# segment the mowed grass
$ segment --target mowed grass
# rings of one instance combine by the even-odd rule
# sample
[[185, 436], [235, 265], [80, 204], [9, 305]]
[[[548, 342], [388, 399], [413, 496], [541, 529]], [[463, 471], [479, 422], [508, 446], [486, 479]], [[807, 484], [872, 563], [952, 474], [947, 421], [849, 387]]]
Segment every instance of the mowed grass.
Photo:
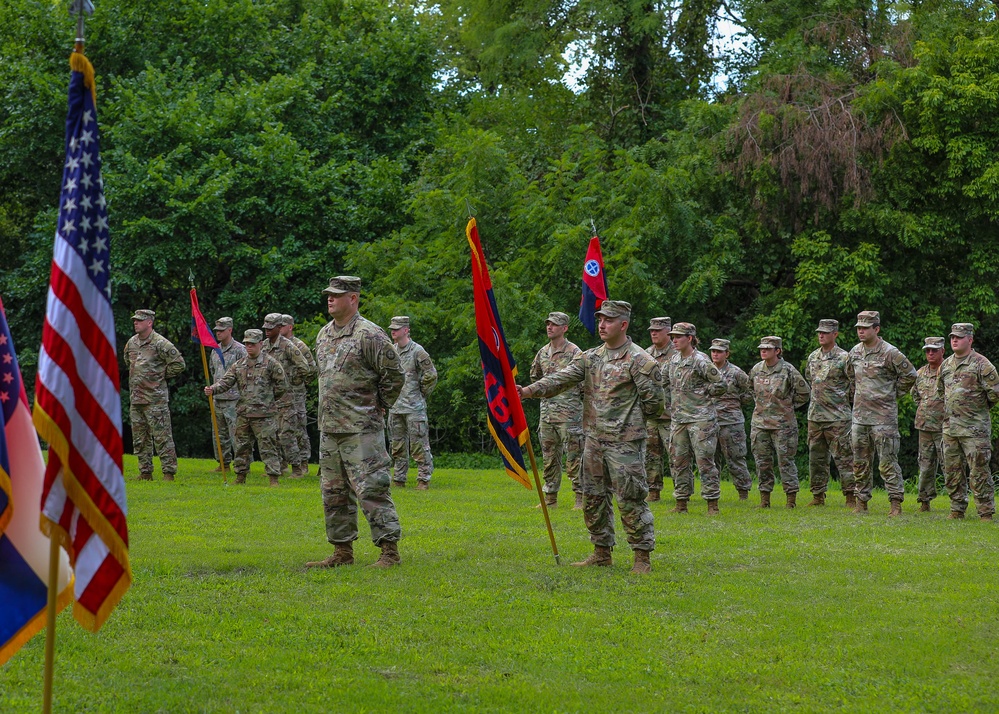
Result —
[[[438, 470], [429, 493], [408, 489], [393, 491], [404, 530], [401, 567], [385, 570], [364, 568], [378, 557], [362, 517], [354, 567], [306, 572], [303, 562], [328, 555], [315, 465], [307, 478], [270, 489], [257, 463], [246, 487], [224, 487], [209, 461], [182, 460], [177, 483], [128, 481], [133, 586], [99, 635], [83, 632], [66, 609], [59, 618], [54, 710], [64, 712], [538, 711], [545, 712], [996, 711], [997, 644], [999, 633], [999, 530], [992, 523], [947, 521], [948, 501], [938, 498], [930, 514], [917, 514], [912, 496], [901, 519], [887, 520], [887, 496], [879, 492], [867, 517], [849, 514], [838, 491], [824, 509], [785, 510], [779, 494], [771, 511], [758, 511], [758, 493], [739, 503], [730, 484], [723, 484], [722, 516], [708, 520], [705, 502], [694, 499], [689, 516], [670, 515], [671, 499], [653, 505], [658, 537], [651, 576], [630, 575], [631, 554], [621, 537], [613, 568], [572, 568], [592, 550], [568, 491], [551, 516], [564, 565], [554, 563], [536, 496], [497, 471]], [[0, 712], [39, 711], [45, 638], [39, 634], [0, 671]], [[125, 464], [129, 478], [137, 473], [133, 459]]]

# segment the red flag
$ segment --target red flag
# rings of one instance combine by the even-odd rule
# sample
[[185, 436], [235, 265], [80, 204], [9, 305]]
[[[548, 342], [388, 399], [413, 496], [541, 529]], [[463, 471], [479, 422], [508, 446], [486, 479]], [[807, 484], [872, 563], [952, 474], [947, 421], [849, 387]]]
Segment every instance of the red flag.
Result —
[[190, 293], [192, 312], [192, 325], [191, 338], [193, 342], [200, 344], [215, 350], [217, 352], [223, 366], [225, 366], [224, 356], [220, 346], [216, 340], [213, 333], [208, 327], [204, 318], [200, 310], [197, 296], [195, 288], [191, 288]]
[[600, 307], [603, 301], [608, 299], [607, 281], [603, 261], [599, 237], [594, 235], [590, 241], [583, 268], [582, 277], [582, 294], [579, 315], [580, 320], [589, 332], [594, 336], [596, 328], [595, 313]]
[[528, 477], [521, 447], [529, 437], [526, 418], [516, 386], [516, 365], [505, 338], [495, 300], [488, 269], [478, 234], [476, 222], [472, 217], [467, 225], [466, 234], [470, 247], [476, 324], [487, 405], [488, 427], [500, 451], [507, 474], [530, 490], [532, 486]]

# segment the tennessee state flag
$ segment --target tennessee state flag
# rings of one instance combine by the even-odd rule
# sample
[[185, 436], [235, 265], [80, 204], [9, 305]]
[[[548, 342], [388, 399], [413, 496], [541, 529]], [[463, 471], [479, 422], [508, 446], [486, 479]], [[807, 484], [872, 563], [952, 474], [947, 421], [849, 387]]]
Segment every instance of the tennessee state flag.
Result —
[[466, 228], [466, 234], [471, 250], [475, 317], [487, 405], [488, 427], [501, 453], [507, 474], [527, 488], [533, 489], [528, 476], [521, 447], [529, 437], [527, 422], [516, 386], [517, 369], [503, 332], [475, 219], [471, 217]]
[[579, 318], [582, 323], [591, 334], [595, 336], [596, 326], [595, 313], [600, 307], [603, 301], [608, 300], [608, 290], [599, 237], [594, 235], [590, 241], [583, 267], [582, 276], [582, 294], [579, 314]]
[[204, 318], [200, 310], [196, 290], [191, 288], [190, 293], [192, 312], [192, 319], [191, 336], [192, 342], [199, 344], [212, 349], [217, 352], [223, 366], [225, 367], [224, 357], [220, 346], [216, 340], [213, 333], [208, 327]]

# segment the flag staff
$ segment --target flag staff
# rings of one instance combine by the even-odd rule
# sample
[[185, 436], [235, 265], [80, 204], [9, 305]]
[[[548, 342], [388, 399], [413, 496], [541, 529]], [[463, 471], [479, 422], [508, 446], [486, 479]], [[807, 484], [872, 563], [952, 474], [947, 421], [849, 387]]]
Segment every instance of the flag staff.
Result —
[[[219, 462], [222, 473], [224, 485], [227, 485], [227, 476], [225, 458], [221, 445], [213, 395], [209, 395], [208, 399], [211, 417], [213, 432], [218, 455]], [[199, 339], [200, 350], [205, 378], [206, 382], [206, 386], [211, 386], [212, 382], [210, 377], [207, 359], [205, 349], [203, 342]], [[195, 289], [193, 270], [189, 270], [189, 279], [192, 290]]]

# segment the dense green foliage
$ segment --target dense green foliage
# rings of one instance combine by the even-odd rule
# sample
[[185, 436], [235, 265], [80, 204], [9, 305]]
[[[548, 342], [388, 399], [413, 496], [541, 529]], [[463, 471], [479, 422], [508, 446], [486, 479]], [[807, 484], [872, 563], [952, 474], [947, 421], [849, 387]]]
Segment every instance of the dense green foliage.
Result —
[[[292, 312], [313, 335], [325, 313], [319, 292], [329, 275], [348, 272], [364, 277], [363, 313], [382, 324], [399, 312], [414, 317], [413, 337], [429, 349], [442, 373], [430, 407], [436, 447], [452, 451], [486, 449], [466, 243], [466, 199], [476, 212], [508, 338], [523, 369], [544, 340], [542, 317], [551, 308], [576, 313], [582, 259], [593, 221], [602, 237], [612, 295], [635, 304], [633, 336], [644, 343], [647, 318], [663, 314], [697, 323], [702, 336], [733, 339], [733, 361], [748, 369], [760, 334], [781, 334], [795, 363], [812, 349], [817, 318], [840, 318], [846, 347], [857, 310], [880, 309], [884, 336], [919, 362], [922, 339], [960, 320], [978, 324], [977, 347], [989, 357], [999, 357], [997, 217], [999, 213], [999, 37], [993, 3], [958, 0], [906, 3], [679, 0], [675, 4], [605, 0], [565, 3], [542, 0], [451, 0], [438, 4], [352, 0], [285, 0], [179, 3], [103, 0], [88, 27], [88, 52], [97, 68], [104, 163], [112, 231], [114, 301], [121, 342], [130, 334], [129, 313], [141, 305], [159, 312], [158, 329], [183, 348], [190, 370], [173, 386], [176, 433], [180, 453], [205, 454], [208, 443], [199, 359], [188, 342], [187, 278], [192, 269], [208, 317], [231, 313], [242, 330], [273, 310]], [[30, 381], [41, 324], [60, 170], [69, 23], [60, 8], [27, 0], [15, 0], [0, 18], [0, 59], [7, 70], [0, 124], [0, 287]], [[735, 14], [745, 29], [745, 44], [720, 54], [713, 43], [719, 19]], [[585, 347], [595, 343], [575, 322], [570, 337]]]

